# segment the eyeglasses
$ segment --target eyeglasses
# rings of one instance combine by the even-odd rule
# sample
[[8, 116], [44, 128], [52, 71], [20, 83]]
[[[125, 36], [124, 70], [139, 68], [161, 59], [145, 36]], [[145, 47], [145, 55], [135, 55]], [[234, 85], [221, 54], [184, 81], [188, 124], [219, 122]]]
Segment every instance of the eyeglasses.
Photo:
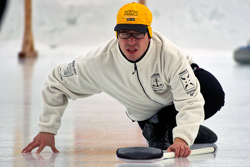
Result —
[[134, 33], [128, 33], [124, 32], [120, 32], [118, 33], [120, 38], [123, 39], [129, 39], [131, 35], [136, 39], [143, 39], [146, 33], [140, 33], [142, 32]]

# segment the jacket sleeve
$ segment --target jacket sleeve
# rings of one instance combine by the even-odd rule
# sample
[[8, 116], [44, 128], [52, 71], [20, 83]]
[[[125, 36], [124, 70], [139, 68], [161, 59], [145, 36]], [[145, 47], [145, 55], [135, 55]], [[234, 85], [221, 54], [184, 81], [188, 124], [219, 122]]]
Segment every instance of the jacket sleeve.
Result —
[[173, 100], [175, 107], [178, 112], [176, 118], [177, 126], [173, 130], [173, 138], [180, 138], [186, 141], [186, 143], [190, 146], [193, 144], [198, 132], [200, 124], [204, 121], [204, 100], [202, 95], [200, 92], [200, 87], [199, 82], [195, 76], [193, 71], [190, 66], [185, 56], [182, 56], [182, 53], [178, 53], [180, 54], [174, 57], [171, 63], [169, 70], [171, 71], [169, 74], [169, 80], [171, 88], [173, 95]]
[[74, 100], [78, 98], [84, 98], [90, 96], [94, 94], [101, 93], [101, 91], [98, 86], [95, 82], [91, 74], [91, 70], [87, 68], [85, 61], [79, 61], [77, 59], [72, 62], [60, 65], [55, 68], [52, 73], [48, 75], [42, 89], [42, 110], [39, 117], [38, 122], [39, 127], [40, 125], [40, 132], [46, 132], [50, 133], [57, 134], [57, 130], [60, 128], [61, 122], [61, 118], [68, 103], [68, 99]]

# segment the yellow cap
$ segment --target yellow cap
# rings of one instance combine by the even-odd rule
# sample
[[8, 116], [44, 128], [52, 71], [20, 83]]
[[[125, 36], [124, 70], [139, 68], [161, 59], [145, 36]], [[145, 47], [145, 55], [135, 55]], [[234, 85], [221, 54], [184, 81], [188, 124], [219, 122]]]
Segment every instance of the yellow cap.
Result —
[[145, 32], [148, 30], [150, 38], [151, 36], [152, 38], [152, 29], [150, 25], [151, 25], [152, 19], [153, 17], [151, 11], [145, 6], [139, 3], [132, 2], [123, 6], [118, 12], [117, 17], [117, 24], [114, 29], [115, 31], [124, 30], [132, 30], [140, 32]]

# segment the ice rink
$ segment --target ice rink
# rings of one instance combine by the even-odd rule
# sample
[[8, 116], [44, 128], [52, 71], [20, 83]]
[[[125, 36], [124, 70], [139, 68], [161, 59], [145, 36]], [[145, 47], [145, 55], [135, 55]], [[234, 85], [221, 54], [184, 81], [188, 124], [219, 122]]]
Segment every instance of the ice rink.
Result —
[[0, 51], [0, 76], [1, 74], [0, 101], [1, 104], [0, 113], [1, 130], [0, 135], [0, 166], [16, 166], [21, 167], [32, 166], [36, 167], [53, 166], [115, 166], [119, 167], [140, 166], [163, 166], [167, 167], [172, 166], [208, 167], [215, 166], [249, 166], [250, 147], [249, 143], [250, 131], [249, 117], [250, 99], [249, 91], [250, 87], [250, 80], [249, 76], [250, 66], [237, 64], [233, 61], [231, 52], [201, 51], [190, 50], [186, 52], [191, 53], [200, 66], [211, 72], [218, 78], [222, 85], [226, 94], [226, 104], [215, 116], [204, 122], [204, 124], [216, 132], [219, 138], [216, 144], [218, 148], [216, 154], [211, 154], [189, 157], [185, 159], [170, 159], [160, 162], [152, 164], [127, 164], [117, 161], [115, 157], [115, 152], [117, 148], [131, 146], [148, 146], [145, 141], [137, 124], [130, 121], [125, 114], [123, 106], [116, 101], [105, 94], [95, 95], [89, 98], [74, 101], [70, 101], [62, 120], [62, 125], [56, 137], [56, 146], [60, 153], [54, 153], [48, 148], [38, 155], [34, 152], [25, 154], [21, 154], [21, 150], [29, 143], [38, 132], [37, 120], [40, 110], [41, 92], [41, 88], [46, 76], [54, 67], [62, 62], [71, 61], [72, 55], [63, 54], [54, 52], [40, 53], [38, 59], [27, 59], [21, 60], [17, 59], [17, 53], [10, 51]]
[[[103, 93], [86, 98], [70, 102], [62, 119], [62, 125], [56, 136], [56, 146], [60, 153], [54, 153], [47, 147], [39, 155], [34, 152], [22, 154], [22, 150], [35, 136], [38, 132], [37, 120], [41, 106], [41, 89], [47, 75], [55, 66], [65, 62], [70, 62], [82, 53], [114, 36], [113, 28], [116, 20], [104, 24], [105, 32], [102, 36], [102, 27], [96, 28], [98, 20], [84, 27], [76, 22], [89, 21], [96, 16], [90, 10], [82, 15], [78, 15], [81, 7], [88, 4], [92, 5], [95, 10], [101, 9], [101, 0], [96, 4], [90, 1], [75, 3], [65, 0], [58, 0], [50, 3], [61, 4], [54, 9], [55, 14], [46, 22], [44, 17], [48, 17], [45, 11], [40, 11], [43, 17], [34, 22], [34, 33], [36, 48], [38, 52], [38, 58], [18, 59], [18, 53], [21, 48], [23, 30], [19, 15], [9, 12], [15, 9], [21, 11], [19, 2], [12, 0], [0, 32], [0, 146], [0, 167], [73, 167], [77, 166], [98, 167], [201, 167], [250, 167], [250, 146], [249, 142], [250, 134], [250, 79], [249, 75], [250, 65], [237, 64], [233, 59], [233, 51], [237, 46], [245, 45], [249, 37], [249, 23], [245, 24], [243, 15], [247, 15], [245, 11], [250, 11], [250, 1], [220, 1], [216, 7], [212, 8], [214, 1], [204, 7], [207, 1], [199, 1], [197, 7], [203, 7], [203, 12], [194, 5], [187, 4], [188, 8], [182, 7], [184, 1], [178, 0], [174, 3], [170, 3], [172, 7], [177, 6], [190, 14], [186, 19], [188, 21], [193, 12], [193, 27], [186, 26], [182, 27], [175, 16], [183, 19], [180, 13], [175, 10], [171, 12], [176, 15], [167, 15], [166, 22], [162, 22], [164, 9], [155, 10], [161, 5], [148, 0], [148, 6], [152, 6], [152, 11], [155, 15], [155, 24], [156, 30], [161, 32], [182, 47], [184, 51], [190, 54], [200, 67], [210, 71], [220, 82], [226, 94], [225, 106], [215, 115], [202, 123], [218, 134], [217, 149], [216, 153], [194, 156], [186, 158], [168, 159], [156, 163], [138, 164], [126, 163], [116, 160], [115, 155], [116, 149], [120, 147], [137, 146], [148, 146], [137, 123], [132, 121], [126, 116], [124, 107], [115, 100]], [[66, 9], [62, 12], [63, 21], [70, 11], [67, 22], [53, 22], [60, 8]], [[115, 2], [108, 0], [104, 6], [106, 8], [113, 4], [117, 8], [130, 1]], [[240, 2], [245, 5], [232, 17], [226, 9], [231, 10], [240, 6]], [[238, 20], [242, 24], [239, 29], [235, 28], [234, 22], [229, 22], [230, 18]], [[119, 8], [113, 11], [107, 11], [110, 18], [114, 19]], [[160, 22], [166, 27], [175, 23], [175, 27], [168, 30], [162, 29]], [[39, 0], [34, 5], [37, 10], [40, 4], [45, 8], [46, 4]], [[81, 33], [81, 27], [90, 34], [81, 34], [77, 39], [77, 33]], [[207, 20], [207, 11], [212, 11], [209, 16], [213, 20]], [[39, 18], [39, 12], [35, 11], [35, 17]], [[218, 21], [224, 21], [225, 27]], [[95, 27], [93, 31], [89, 31], [91, 27]], [[101, 15], [104, 10], [98, 10]], [[199, 31], [199, 25], [204, 26]], [[214, 25], [208, 27], [209, 22]], [[52, 13], [52, 7], [48, 8]], [[74, 7], [78, 9], [74, 13]], [[21, 31], [16, 27], [18, 24]], [[225, 10], [222, 5], [227, 6]], [[109, 18], [105, 16], [102, 20]], [[210, 35], [206, 33], [213, 31]], [[215, 30], [216, 26], [220, 31]]]

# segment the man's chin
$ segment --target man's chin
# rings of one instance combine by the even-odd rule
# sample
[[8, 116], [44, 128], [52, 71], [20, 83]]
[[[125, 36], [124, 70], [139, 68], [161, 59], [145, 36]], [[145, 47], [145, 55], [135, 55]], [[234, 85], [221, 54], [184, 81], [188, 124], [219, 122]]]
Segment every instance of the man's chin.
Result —
[[135, 62], [137, 59], [136, 58], [131, 56], [132, 57], [127, 56], [127, 59], [130, 61]]

